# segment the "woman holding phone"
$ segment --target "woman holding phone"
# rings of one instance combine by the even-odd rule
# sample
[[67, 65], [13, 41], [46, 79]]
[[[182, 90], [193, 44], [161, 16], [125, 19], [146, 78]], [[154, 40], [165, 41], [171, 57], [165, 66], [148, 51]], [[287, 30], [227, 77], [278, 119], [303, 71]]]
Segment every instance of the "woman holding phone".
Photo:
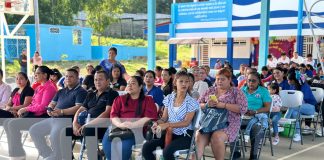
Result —
[[197, 156], [200, 160], [204, 152], [204, 149], [210, 142], [215, 159], [219, 160], [224, 159], [225, 153], [225, 142], [234, 142], [240, 127], [240, 119], [241, 115], [245, 113], [247, 109], [247, 102], [244, 93], [240, 90], [232, 86], [232, 74], [230, 70], [223, 68], [217, 73], [216, 78], [216, 86], [209, 87], [209, 90], [202, 95], [199, 100], [201, 108], [204, 110], [208, 107], [222, 108], [228, 110], [228, 127], [220, 130], [214, 131], [207, 133], [198, 132], [196, 140], [198, 154]]

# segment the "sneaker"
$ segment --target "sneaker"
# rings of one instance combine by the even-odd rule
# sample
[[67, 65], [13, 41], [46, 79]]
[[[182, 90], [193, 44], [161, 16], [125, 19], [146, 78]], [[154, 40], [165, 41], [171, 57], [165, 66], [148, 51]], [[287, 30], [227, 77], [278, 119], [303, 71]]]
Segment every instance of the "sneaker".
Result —
[[244, 139], [246, 143], [248, 143], [250, 138], [250, 136], [248, 135], [244, 135]]
[[[321, 137], [323, 136], [322, 133], [322, 132], [321, 128], [320, 128], [316, 130], [316, 134]], [[323, 129], [324, 129], [324, 128], [323, 127]]]
[[272, 141], [272, 145], [277, 145], [278, 144], [280, 140], [279, 137], [274, 137]]
[[278, 132], [284, 132], [284, 127], [278, 127]]
[[301, 138], [300, 134], [295, 134], [293, 138], [293, 141], [298, 142], [302, 139]]
[[310, 127], [309, 126], [305, 126], [302, 130], [302, 134], [311, 134], [312, 132]]
[[24, 156], [20, 156], [22, 157], [10, 157], [10, 160], [25, 160], [27, 158]]

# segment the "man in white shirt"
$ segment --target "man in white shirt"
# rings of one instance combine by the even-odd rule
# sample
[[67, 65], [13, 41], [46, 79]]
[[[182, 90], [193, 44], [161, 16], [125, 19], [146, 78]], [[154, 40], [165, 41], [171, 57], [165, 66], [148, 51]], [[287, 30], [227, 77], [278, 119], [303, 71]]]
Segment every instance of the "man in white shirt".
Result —
[[289, 56], [288, 58], [285, 52], [283, 52], [282, 51], [281, 56], [278, 60], [278, 63], [289, 64], [290, 62]]
[[315, 60], [313, 60], [312, 55], [313, 54], [307, 54], [306, 58], [303, 63], [306, 65], [309, 64], [313, 66], [314, 68], [315, 66]]
[[291, 61], [296, 63], [300, 65], [300, 64], [304, 62], [304, 58], [300, 56], [299, 56], [297, 51], [296, 50], [293, 54], [293, 58], [292, 56]]
[[276, 58], [274, 58], [270, 53], [267, 58], [267, 64], [268, 68], [275, 68], [277, 66], [277, 62]]

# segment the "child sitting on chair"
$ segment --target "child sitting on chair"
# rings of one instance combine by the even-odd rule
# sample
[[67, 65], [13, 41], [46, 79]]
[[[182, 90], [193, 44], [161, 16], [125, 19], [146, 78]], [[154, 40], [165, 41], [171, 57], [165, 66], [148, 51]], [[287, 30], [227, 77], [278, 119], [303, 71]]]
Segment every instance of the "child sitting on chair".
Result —
[[268, 87], [268, 89], [271, 95], [272, 101], [271, 106], [271, 110], [270, 117], [272, 121], [272, 123], [274, 135], [275, 136], [272, 142], [273, 145], [277, 145], [279, 142], [278, 122], [280, 120], [281, 116], [281, 111], [282, 103], [281, 99], [279, 95], [279, 90], [280, 92], [279, 85], [276, 83], [271, 83]]

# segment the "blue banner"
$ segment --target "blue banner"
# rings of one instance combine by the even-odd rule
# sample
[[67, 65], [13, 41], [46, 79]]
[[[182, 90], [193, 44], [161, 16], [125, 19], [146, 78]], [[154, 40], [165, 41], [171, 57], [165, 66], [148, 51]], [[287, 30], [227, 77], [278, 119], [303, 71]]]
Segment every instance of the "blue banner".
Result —
[[201, 22], [226, 21], [228, 16], [227, 9], [228, 4], [227, 0], [220, 0], [216, 1], [198, 2], [185, 3], [181, 3], [177, 4], [177, 14], [176, 23], [182, 23]]

